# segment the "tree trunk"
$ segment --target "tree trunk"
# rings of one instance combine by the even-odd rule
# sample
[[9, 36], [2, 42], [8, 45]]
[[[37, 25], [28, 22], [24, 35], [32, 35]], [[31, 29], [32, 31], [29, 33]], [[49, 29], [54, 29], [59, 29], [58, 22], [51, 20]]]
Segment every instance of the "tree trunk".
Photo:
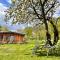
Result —
[[48, 25], [46, 20], [44, 21], [46, 33], [47, 42], [45, 43], [48, 44], [51, 46], [52, 46], [51, 37], [51, 36], [48, 30]]
[[[41, 2], [41, 4], [42, 16], [44, 21], [46, 33], [47, 42], [45, 43], [47, 43], [51, 46], [52, 46], [51, 37], [51, 36], [48, 30], [48, 26], [46, 16], [44, 10], [45, 12], [44, 7], [42, 4]], [[42, 0], [40, 0], [40, 1], [41, 1]]]
[[57, 43], [59, 39], [59, 35], [58, 30], [56, 26], [51, 19], [50, 22], [53, 27], [54, 31], [53, 30], [54, 34], [54, 40], [53, 45], [57, 45], [55, 44]]

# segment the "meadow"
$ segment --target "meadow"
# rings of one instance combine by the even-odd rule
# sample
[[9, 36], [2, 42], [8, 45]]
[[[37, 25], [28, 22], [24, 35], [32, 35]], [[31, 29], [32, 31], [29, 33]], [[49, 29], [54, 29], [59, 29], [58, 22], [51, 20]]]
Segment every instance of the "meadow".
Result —
[[49, 60], [54, 60], [52, 59], [56, 60], [60, 60], [60, 56], [54, 56], [56, 55], [50, 56], [45, 56], [47, 55], [41, 56], [43, 55], [40, 56], [36, 55], [32, 55], [32, 50], [30, 50], [34, 47], [34, 43], [28, 43], [26, 44], [0, 44], [0, 60], [46, 60], [44, 59]]

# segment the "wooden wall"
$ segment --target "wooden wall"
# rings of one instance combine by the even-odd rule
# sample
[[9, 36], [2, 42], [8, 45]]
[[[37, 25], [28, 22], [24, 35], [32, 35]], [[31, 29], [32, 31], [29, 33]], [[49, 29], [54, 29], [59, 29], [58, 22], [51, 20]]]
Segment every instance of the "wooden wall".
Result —
[[0, 43], [9, 43], [10, 40], [9, 39], [9, 37], [7, 41], [6, 37], [7, 38], [8, 37], [15, 36], [14, 37], [14, 39], [11, 43], [19, 43], [23, 42], [24, 38], [24, 35], [16, 34], [0, 34], [0, 36], [3, 36], [2, 40], [0, 37]]

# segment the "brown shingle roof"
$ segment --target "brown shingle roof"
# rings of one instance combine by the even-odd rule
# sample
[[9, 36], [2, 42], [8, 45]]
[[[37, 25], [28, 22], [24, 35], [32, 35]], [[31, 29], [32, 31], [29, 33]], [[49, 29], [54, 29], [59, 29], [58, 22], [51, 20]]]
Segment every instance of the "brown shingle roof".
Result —
[[23, 35], [24, 37], [25, 33], [13, 32], [2, 32], [4, 31], [0, 32], [0, 34], [14, 34]]

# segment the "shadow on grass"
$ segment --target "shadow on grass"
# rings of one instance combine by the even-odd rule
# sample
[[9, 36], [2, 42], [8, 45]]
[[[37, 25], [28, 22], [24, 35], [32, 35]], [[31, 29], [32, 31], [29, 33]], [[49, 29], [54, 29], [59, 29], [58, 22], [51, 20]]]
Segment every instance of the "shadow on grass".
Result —
[[[46, 51], [45, 53], [41, 52], [36, 52], [35, 54], [37, 57], [42, 56], [47, 56], [47, 55]], [[60, 57], [60, 54], [54, 53], [55, 54], [49, 53], [48, 56], [53, 56]], [[33, 55], [33, 56], [35, 55], [28, 53], [23, 54], [26, 55]]]
[[[37, 52], [36, 55], [39, 56], [47, 56], [47, 55], [46, 51], [45, 53], [41, 52]], [[49, 53], [48, 56], [56, 56], [56, 57], [60, 56], [60, 54], [54, 53]]]

